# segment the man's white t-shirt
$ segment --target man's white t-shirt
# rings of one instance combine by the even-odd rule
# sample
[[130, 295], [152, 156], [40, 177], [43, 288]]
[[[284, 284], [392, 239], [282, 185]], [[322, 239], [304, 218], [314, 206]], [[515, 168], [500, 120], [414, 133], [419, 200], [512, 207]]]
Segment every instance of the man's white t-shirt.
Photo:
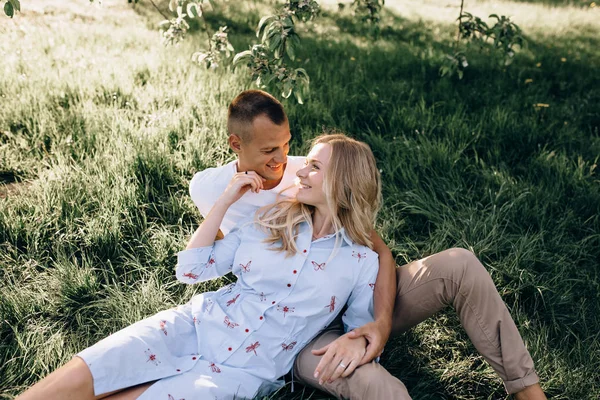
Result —
[[[304, 166], [305, 156], [287, 156], [287, 164], [281, 182], [275, 188], [268, 190], [261, 190], [258, 194], [248, 191], [237, 202], [230, 206], [221, 223], [221, 231], [226, 234], [241, 221], [253, 215], [258, 208], [275, 202], [279, 196], [295, 197], [298, 189], [294, 182], [296, 178], [296, 172]], [[206, 217], [233, 177], [237, 172], [237, 159], [221, 167], [209, 168], [195, 174], [190, 183], [189, 189], [191, 198], [203, 216]]]

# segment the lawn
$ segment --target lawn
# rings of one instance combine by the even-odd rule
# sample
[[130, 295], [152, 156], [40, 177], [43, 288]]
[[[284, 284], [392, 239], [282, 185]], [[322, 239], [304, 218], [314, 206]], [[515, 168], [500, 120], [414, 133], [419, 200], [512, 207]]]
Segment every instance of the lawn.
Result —
[[[387, 0], [378, 37], [347, 11], [337, 11], [337, 1], [324, 1], [322, 15], [314, 22], [299, 26], [302, 43], [296, 64], [306, 69], [311, 79], [310, 95], [303, 106], [285, 99], [293, 137], [290, 154], [306, 154], [311, 138], [333, 128], [371, 144], [383, 176], [384, 205], [376, 227], [401, 265], [456, 245], [473, 250], [486, 266], [511, 312], [534, 359], [544, 390], [552, 399], [600, 399], [600, 172], [600, 8], [581, 1], [466, 1], [465, 10], [484, 18], [493, 13], [509, 15], [523, 30], [528, 42], [507, 68], [488, 46], [463, 46], [470, 63], [463, 79], [439, 77], [443, 54], [452, 53], [460, 1]], [[156, 24], [163, 18], [144, 0], [133, 6], [122, 0], [98, 2], [22, 0], [22, 12], [13, 19], [0, 18], [0, 348], [0, 399], [10, 399], [99, 339], [146, 316], [189, 300], [193, 294], [216, 288], [230, 281], [230, 277], [189, 287], [175, 281], [175, 256], [202, 219], [187, 193], [188, 182], [196, 171], [234, 159], [226, 144], [226, 108], [236, 94], [253, 86], [244, 68], [207, 70], [191, 64], [190, 54], [205, 46], [205, 32], [195, 24], [188, 38], [177, 47], [162, 47]], [[405, 383], [414, 399], [505, 399], [503, 384], [470, 343], [453, 312], [445, 312], [389, 342], [381, 363]], [[211, 30], [225, 23], [237, 52], [248, 47], [260, 17], [273, 8], [273, 2], [218, 2], [207, 15]], [[272, 399], [328, 398], [320, 392], [287, 386]]]

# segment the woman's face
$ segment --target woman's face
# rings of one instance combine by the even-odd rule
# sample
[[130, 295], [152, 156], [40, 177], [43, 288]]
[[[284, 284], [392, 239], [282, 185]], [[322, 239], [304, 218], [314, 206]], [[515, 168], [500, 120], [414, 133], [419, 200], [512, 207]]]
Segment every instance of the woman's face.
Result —
[[331, 145], [324, 143], [320, 143], [313, 147], [307, 156], [304, 167], [299, 170], [296, 175], [299, 179], [299, 190], [297, 196], [297, 200], [305, 204], [317, 207], [321, 206], [326, 207], [326, 196], [323, 189], [323, 182], [327, 170], [331, 156]]

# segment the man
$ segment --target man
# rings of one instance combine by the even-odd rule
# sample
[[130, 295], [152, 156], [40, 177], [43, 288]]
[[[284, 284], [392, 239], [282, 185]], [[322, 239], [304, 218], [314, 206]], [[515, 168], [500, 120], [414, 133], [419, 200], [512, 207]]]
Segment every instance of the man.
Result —
[[[416, 325], [449, 304], [453, 305], [459, 315], [463, 326], [478, 350], [502, 378], [508, 393], [514, 393], [517, 400], [538, 400], [546, 398], [538, 384], [538, 378], [533, 368], [533, 363], [514, 324], [487, 271], [472, 253], [463, 249], [450, 249], [397, 269], [391, 253], [377, 234], [373, 231], [374, 250], [379, 254], [380, 266], [374, 290], [374, 305], [375, 321], [346, 334], [339, 324], [332, 324], [300, 353], [295, 364], [294, 372], [300, 381], [326, 391], [339, 398], [372, 399], [410, 399], [405, 386], [372, 359], [380, 355], [391, 331], [398, 334]], [[264, 190], [257, 193], [248, 192], [228, 210], [221, 226], [221, 233], [226, 234], [241, 220], [251, 215], [260, 207], [274, 202], [281, 191], [283, 196], [295, 196], [296, 189], [293, 185], [297, 170], [304, 164], [304, 157], [287, 156], [291, 137], [288, 120], [281, 104], [269, 94], [256, 90], [248, 90], [238, 95], [229, 106], [228, 119], [229, 145], [239, 158], [223, 167], [207, 169], [196, 174], [190, 184], [190, 195], [202, 214], [206, 216], [235, 173], [253, 171], [262, 177]], [[369, 342], [364, 354], [358, 357], [347, 352], [345, 343], [362, 336]]]

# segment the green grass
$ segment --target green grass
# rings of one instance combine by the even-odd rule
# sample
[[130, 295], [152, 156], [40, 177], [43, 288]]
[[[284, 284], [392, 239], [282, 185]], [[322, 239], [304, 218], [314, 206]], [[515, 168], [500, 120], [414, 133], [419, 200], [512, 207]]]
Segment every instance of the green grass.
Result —
[[[438, 2], [388, 2], [377, 41], [349, 15], [328, 8], [315, 23], [303, 27], [298, 63], [311, 75], [311, 96], [304, 106], [285, 101], [293, 133], [292, 154], [306, 154], [309, 138], [334, 127], [372, 145], [382, 171], [385, 203], [377, 226], [400, 265], [456, 245], [472, 249], [490, 271], [532, 354], [545, 392], [554, 399], [598, 399], [600, 393], [600, 184], [597, 165], [600, 153], [600, 11], [575, 2], [544, 1], [527, 3], [492, 2], [502, 10], [507, 8], [530, 42], [505, 69], [489, 49], [465, 48], [470, 64], [462, 81], [438, 77], [442, 55], [452, 51], [455, 11]], [[76, 352], [136, 320], [188, 300], [195, 293], [216, 288], [229, 279], [187, 287], [174, 280], [175, 255], [201, 220], [187, 193], [188, 180], [200, 169], [225, 163], [233, 158], [226, 145], [226, 107], [233, 96], [252, 85], [244, 71], [207, 71], [190, 64], [190, 54], [205, 45], [203, 31], [195, 31], [178, 48], [162, 48], [154, 23], [161, 19], [144, 0], [133, 10], [124, 1], [104, 2], [102, 9], [81, 0], [47, 6], [30, 0], [13, 21], [4, 20], [0, 28], [0, 228], [0, 398], [9, 399], [68, 360]], [[388, 343], [382, 363], [405, 383], [414, 399], [505, 399], [500, 380], [475, 351], [453, 313], [447, 311]], [[236, 49], [244, 49], [253, 38], [253, 30], [267, 4], [235, 6], [221, 2], [208, 20], [213, 28], [225, 22]], [[274, 399], [326, 398], [321, 392], [285, 388]], [[466, 9], [484, 17], [492, 3], [466, 3]]]

